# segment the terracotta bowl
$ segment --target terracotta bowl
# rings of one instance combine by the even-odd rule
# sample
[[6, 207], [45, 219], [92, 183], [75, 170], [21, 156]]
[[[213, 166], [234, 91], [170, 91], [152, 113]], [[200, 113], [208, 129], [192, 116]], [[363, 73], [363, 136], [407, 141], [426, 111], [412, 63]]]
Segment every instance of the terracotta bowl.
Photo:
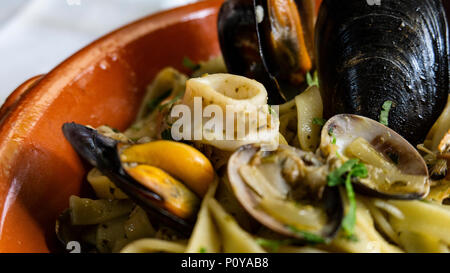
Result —
[[61, 129], [63, 123], [73, 121], [94, 126], [105, 124], [124, 130], [134, 119], [146, 85], [150, 83], [157, 72], [164, 67], [170, 65], [183, 71], [182, 62], [183, 57], [187, 56], [194, 60], [205, 60], [220, 53], [216, 31], [217, 12], [223, 0], [211, 0], [152, 15], [122, 28], [102, 38], [81, 50], [44, 76], [37, 76], [27, 81], [12, 93], [0, 110], [0, 252], [47, 252], [55, 250], [57, 245], [54, 233], [55, 220], [60, 212], [67, 208], [69, 195], [80, 193], [87, 169], [63, 136]]

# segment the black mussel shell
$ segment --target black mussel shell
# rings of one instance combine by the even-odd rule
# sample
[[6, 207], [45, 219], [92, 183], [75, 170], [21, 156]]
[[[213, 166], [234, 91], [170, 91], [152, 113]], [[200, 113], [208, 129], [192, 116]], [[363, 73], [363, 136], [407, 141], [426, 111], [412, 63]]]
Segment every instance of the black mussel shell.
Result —
[[[292, 75], [298, 65], [289, 61], [289, 54], [280, 56], [279, 51], [275, 50], [271, 44], [271, 29], [268, 11], [268, 1], [264, 0], [229, 0], [224, 2], [219, 13], [218, 20], [218, 30], [220, 45], [228, 71], [233, 74], [242, 75], [256, 80], [262, 83], [268, 90], [270, 104], [280, 104], [295, 97], [300, 91], [305, 89], [306, 83], [304, 82], [292, 83], [291, 78], [296, 78]], [[299, 13], [306, 15], [300, 17], [302, 26], [304, 26], [304, 39], [309, 52], [309, 58], [313, 56], [313, 27], [315, 19], [313, 12], [314, 8], [311, 1], [295, 1]], [[257, 22], [256, 8], [264, 12], [261, 22]], [[283, 47], [290, 51], [295, 47], [289, 39]]]
[[378, 121], [384, 102], [392, 100], [393, 106], [389, 113], [389, 126], [413, 144], [422, 143], [429, 130], [444, 109], [449, 91], [449, 33], [445, 11], [440, 0], [383, 0], [380, 5], [369, 5], [367, 1], [355, 0], [324, 0], [320, 10], [316, 30], [316, 56], [318, 60], [320, 87], [324, 103], [325, 116], [329, 117], [341, 113], [358, 114]]
[[117, 149], [118, 141], [102, 135], [95, 130], [85, 126], [75, 123], [65, 123], [62, 129], [65, 136], [72, 146], [81, 157], [92, 165], [96, 167], [126, 194], [134, 200], [139, 205], [146, 210], [149, 215], [158, 219], [163, 223], [168, 225], [181, 232], [186, 234], [192, 230], [195, 219], [184, 220], [174, 215], [161, 207], [164, 198], [144, 187], [128, 174], [122, 166]]
[[256, 80], [262, 83], [268, 90], [270, 104], [282, 104], [285, 100], [280, 93], [280, 88], [276, 80], [268, 71], [264, 58], [261, 57], [262, 53], [259, 44], [259, 38], [256, 31], [257, 27], [254, 5], [254, 0], [229, 0], [224, 2], [220, 10], [218, 17], [218, 32], [221, 49], [228, 72], [233, 74], [242, 75]]

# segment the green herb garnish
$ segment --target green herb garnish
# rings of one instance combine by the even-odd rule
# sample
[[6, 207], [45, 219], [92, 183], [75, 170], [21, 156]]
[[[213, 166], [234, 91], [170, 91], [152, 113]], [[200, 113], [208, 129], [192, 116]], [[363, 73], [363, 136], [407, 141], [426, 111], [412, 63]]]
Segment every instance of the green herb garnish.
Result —
[[276, 115], [277, 114], [275, 110], [269, 105], [268, 104], [268, 108], [270, 115]]
[[353, 177], [362, 178], [367, 178], [368, 176], [368, 171], [366, 167], [363, 163], [359, 163], [358, 161], [358, 163], [354, 165], [351, 171], [351, 173]]
[[319, 86], [319, 82], [318, 73], [316, 70], [313, 75], [313, 77], [309, 71], [306, 75], [306, 80], [309, 87], [314, 86]]
[[352, 176], [352, 172], [349, 172], [345, 181], [345, 186], [347, 194], [349, 201], [349, 207], [348, 211], [344, 217], [342, 221], [342, 227], [344, 231], [347, 238], [351, 238], [354, 234], [354, 228], [356, 224], [356, 199], [351, 180]]
[[354, 166], [358, 163], [358, 159], [352, 159], [347, 161], [340, 167], [328, 174], [327, 179], [328, 186], [332, 186], [331, 187], [340, 185], [345, 183], [345, 180], [342, 178], [345, 174], [350, 172]]
[[311, 244], [322, 244], [326, 242], [324, 238], [320, 236], [309, 232], [298, 230], [296, 227], [292, 226], [287, 226], [287, 227], [290, 231], [295, 233], [299, 235], [300, 237], [304, 238], [304, 240]]
[[199, 253], [207, 253], [207, 249], [204, 247], [202, 247], [199, 249]]
[[388, 126], [388, 123], [389, 113], [393, 104], [393, 102], [391, 101], [385, 101], [382, 106], [382, 110], [380, 114], [379, 121], [382, 124], [386, 126]]
[[321, 118], [314, 118], [313, 120], [313, 124], [320, 126], [324, 127], [323, 126], [325, 125], [326, 121], [325, 119]]
[[278, 250], [280, 246], [288, 245], [293, 243], [293, 240], [288, 239], [284, 240], [274, 240], [261, 238], [257, 238], [259, 239], [256, 239], [256, 243], [265, 248], [269, 249], [273, 252], [279, 251]]
[[152, 99], [147, 102], [146, 109], [148, 114], [154, 111], [165, 99], [169, 97], [172, 91], [172, 89], [169, 89], [160, 96], [156, 98]]
[[346, 239], [352, 242], [357, 242], [359, 241], [358, 237], [354, 234], [353, 235], [346, 237]]
[[182, 62], [183, 66], [193, 71], [195, 71], [199, 69], [200, 67], [200, 65], [194, 62], [188, 57], [184, 57]]
[[333, 144], [335, 145], [337, 141], [336, 137], [333, 131], [333, 128], [330, 128], [328, 132], [329, 136], [333, 137], [332, 138], [332, 144]]
[[354, 227], [356, 223], [356, 200], [355, 195], [352, 184], [352, 178], [365, 178], [368, 176], [368, 172], [366, 166], [357, 159], [351, 159], [347, 161], [340, 167], [328, 174], [327, 179], [328, 186], [332, 187], [340, 185], [344, 185], [346, 190], [349, 201], [349, 207], [348, 211], [344, 217], [342, 224], [342, 227], [345, 233], [348, 238], [352, 237], [354, 232]]

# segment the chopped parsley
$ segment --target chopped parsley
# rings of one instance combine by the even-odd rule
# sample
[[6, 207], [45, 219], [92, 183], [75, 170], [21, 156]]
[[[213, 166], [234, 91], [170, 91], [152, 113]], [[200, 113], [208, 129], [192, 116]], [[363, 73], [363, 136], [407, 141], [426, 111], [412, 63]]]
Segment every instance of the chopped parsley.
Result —
[[356, 199], [351, 180], [352, 176], [352, 172], [349, 172], [345, 181], [345, 186], [347, 194], [349, 201], [349, 209], [342, 221], [342, 227], [347, 237], [350, 238], [355, 235], [354, 234], [354, 228], [356, 224]]
[[257, 238], [259, 239], [256, 239], [256, 243], [265, 248], [269, 249], [274, 252], [276, 252], [279, 248], [281, 246], [288, 245], [293, 243], [293, 240], [289, 239], [281, 240], [274, 240], [261, 238]]
[[388, 123], [389, 113], [392, 107], [393, 103], [394, 102], [387, 100], [389, 101], [385, 101], [382, 106], [382, 110], [380, 114], [379, 121], [382, 124], [386, 126], [388, 126]]
[[298, 230], [296, 227], [292, 226], [287, 226], [287, 227], [290, 231], [295, 233], [299, 235], [300, 237], [304, 238], [304, 240], [311, 244], [322, 244], [326, 242], [324, 238], [320, 236], [309, 232]]
[[353, 242], [357, 242], [359, 241], [358, 237], [354, 234], [353, 235], [346, 237], [345, 238], [350, 241]]
[[332, 138], [332, 144], [333, 144], [335, 145], [337, 141], [336, 137], [333, 131], [333, 128], [330, 128], [328, 132], [329, 136], [333, 137]]
[[325, 125], [326, 121], [325, 119], [321, 118], [314, 118], [313, 120], [313, 124], [320, 126], [324, 127], [323, 126]]
[[313, 75], [313, 77], [309, 71], [306, 75], [306, 80], [309, 87], [314, 86], [319, 86], [319, 82], [318, 73], [316, 70]]
[[340, 185], [344, 185], [346, 190], [349, 201], [349, 208], [342, 222], [342, 227], [348, 239], [354, 237], [354, 227], [356, 223], [356, 200], [355, 195], [352, 184], [352, 178], [365, 178], [368, 176], [368, 172], [366, 166], [357, 159], [351, 159], [347, 161], [340, 167], [328, 174], [327, 179], [328, 186], [332, 187]]
[[269, 105], [268, 104], [268, 108], [270, 115], [276, 115], [277, 114], [275, 110]]
[[347, 173], [350, 173], [353, 167], [358, 163], [358, 159], [352, 159], [347, 161], [340, 167], [328, 174], [327, 179], [328, 186], [332, 186], [330, 187], [337, 186], [342, 184], [346, 181], [341, 178]]
[[195, 71], [199, 69], [200, 67], [200, 65], [194, 62], [188, 57], [184, 57], [182, 63], [184, 67], [193, 71]]

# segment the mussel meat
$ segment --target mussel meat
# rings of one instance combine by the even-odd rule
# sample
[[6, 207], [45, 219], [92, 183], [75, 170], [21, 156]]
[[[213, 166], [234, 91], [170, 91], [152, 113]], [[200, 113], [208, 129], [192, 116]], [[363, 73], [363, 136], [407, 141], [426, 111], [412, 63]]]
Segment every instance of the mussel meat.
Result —
[[329, 117], [340, 113], [357, 114], [378, 120], [383, 104], [387, 101], [393, 101], [393, 107], [389, 114], [389, 126], [413, 144], [416, 145], [423, 142], [427, 133], [444, 109], [449, 91], [449, 31], [445, 11], [441, 0], [383, 0], [380, 5], [369, 5], [365, 0], [324, 0], [319, 13], [316, 28], [316, 53], [321, 92], [324, 102], [325, 117]]
[[223, 56], [229, 73], [245, 76], [263, 83], [269, 92], [269, 104], [279, 104], [294, 97], [305, 85], [305, 74], [314, 67], [313, 49], [313, 41], [315, 17], [315, 0], [228, 0], [223, 5], [220, 11], [218, 21], [218, 33]]
[[229, 160], [227, 172], [231, 187], [238, 200], [247, 212], [263, 225], [279, 234], [303, 240], [313, 237], [322, 238], [324, 242], [328, 241], [336, 235], [340, 227], [344, 212], [342, 197], [338, 187], [328, 187], [326, 179], [328, 168], [317, 156], [286, 145], [280, 145], [276, 151], [264, 151], [259, 145], [245, 145], [234, 153]]
[[63, 132], [66, 138], [81, 157], [97, 168], [127, 195], [154, 217], [182, 232], [187, 232], [192, 229], [200, 203], [200, 199], [205, 193], [214, 179], [214, 170], [208, 159], [198, 151], [190, 146], [185, 144], [167, 141], [156, 141], [144, 144], [131, 145], [120, 143], [116, 140], [105, 136], [93, 129], [76, 123], [66, 123], [63, 127]]
[[382, 198], [411, 200], [409, 199], [420, 199], [426, 196], [430, 189], [427, 166], [423, 158], [413, 146], [396, 132], [385, 126], [371, 119], [360, 116], [348, 114], [341, 114], [333, 117], [326, 123], [322, 131], [321, 142], [321, 150], [324, 156], [356, 158], [362, 161], [367, 167], [369, 176], [365, 179], [359, 179], [353, 182], [357, 191], [364, 194]]

